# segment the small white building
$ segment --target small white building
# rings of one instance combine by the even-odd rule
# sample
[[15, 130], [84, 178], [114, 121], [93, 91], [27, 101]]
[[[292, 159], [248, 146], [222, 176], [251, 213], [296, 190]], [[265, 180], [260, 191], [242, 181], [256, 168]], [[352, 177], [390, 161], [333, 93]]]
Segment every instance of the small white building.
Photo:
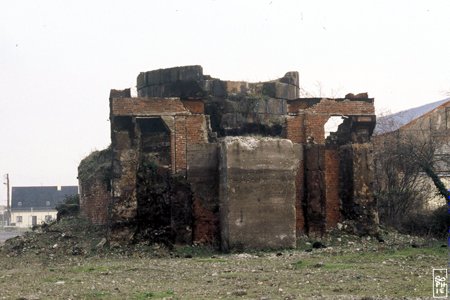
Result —
[[58, 204], [62, 203], [67, 196], [78, 195], [78, 186], [63, 186], [59, 187], [55, 186], [39, 186], [37, 187], [12, 187], [11, 194], [11, 225], [24, 228], [32, 227], [32, 226], [50, 222], [56, 219], [57, 210], [55, 209]]

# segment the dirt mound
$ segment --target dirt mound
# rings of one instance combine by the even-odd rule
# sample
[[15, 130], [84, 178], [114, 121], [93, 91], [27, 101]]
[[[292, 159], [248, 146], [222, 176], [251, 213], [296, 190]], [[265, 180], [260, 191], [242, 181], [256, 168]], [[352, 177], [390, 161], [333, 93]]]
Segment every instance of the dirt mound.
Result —
[[53, 260], [66, 260], [72, 257], [114, 256], [115, 257], [167, 257], [172, 254], [167, 247], [162, 244], [152, 244], [147, 241], [141, 241], [130, 245], [110, 246], [107, 237], [107, 226], [92, 225], [89, 221], [83, 218], [75, 216], [71, 216], [63, 218], [59, 221], [34, 227], [32, 231], [26, 232], [21, 236], [14, 237], [5, 241], [4, 245], [0, 247], [0, 252], [9, 257], [22, 256], [30, 256]]
[[24, 254], [45, 255], [52, 257], [71, 255], [89, 255], [99, 252], [106, 242], [106, 232], [105, 228], [91, 225], [88, 221], [77, 217], [69, 217], [59, 221], [34, 227], [32, 231], [26, 232], [21, 236], [6, 240], [1, 250], [9, 256], [16, 256]]

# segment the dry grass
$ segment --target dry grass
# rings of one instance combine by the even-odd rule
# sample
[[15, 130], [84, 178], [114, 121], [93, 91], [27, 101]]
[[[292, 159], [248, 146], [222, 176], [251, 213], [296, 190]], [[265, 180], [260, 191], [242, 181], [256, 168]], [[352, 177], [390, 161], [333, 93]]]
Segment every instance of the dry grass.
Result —
[[[6, 246], [0, 254], [0, 299], [238, 299], [360, 299], [431, 298], [432, 268], [445, 268], [447, 264], [447, 250], [436, 241], [429, 243], [423, 240], [391, 233], [384, 243], [343, 234], [339, 237], [331, 236], [325, 242], [332, 247], [305, 252], [305, 248], [312, 248], [304, 242], [298, 249], [279, 252], [258, 252], [235, 254], [220, 254], [206, 248], [192, 247], [179, 247], [171, 251], [155, 246], [137, 247], [133, 249], [97, 249], [95, 245], [100, 237], [95, 235], [87, 236], [87, 241], [76, 240], [76, 244], [85, 249], [76, 255], [68, 254], [64, 240], [70, 246], [78, 231], [71, 229], [72, 238], [59, 237], [43, 233], [34, 243], [39, 245], [39, 249], [31, 247], [25, 241], [25, 250], [15, 252]], [[53, 249], [56, 240], [60, 244]]]

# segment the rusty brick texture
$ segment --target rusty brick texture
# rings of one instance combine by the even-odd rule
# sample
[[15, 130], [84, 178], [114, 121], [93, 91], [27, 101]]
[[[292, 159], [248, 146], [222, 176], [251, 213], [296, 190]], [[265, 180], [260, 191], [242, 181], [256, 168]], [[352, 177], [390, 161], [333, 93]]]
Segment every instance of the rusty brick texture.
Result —
[[89, 181], [80, 181], [80, 210], [82, 215], [88, 219], [94, 224], [99, 225], [106, 225], [108, 221], [108, 207], [110, 202], [111, 196], [107, 186], [103, 179], [96, 178]]

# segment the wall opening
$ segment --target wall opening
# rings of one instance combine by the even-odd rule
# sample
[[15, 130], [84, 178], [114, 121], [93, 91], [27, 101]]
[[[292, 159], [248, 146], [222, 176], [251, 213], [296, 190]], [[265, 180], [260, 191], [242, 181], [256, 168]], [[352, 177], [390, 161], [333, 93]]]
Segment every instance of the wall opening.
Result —
[[170, 140], [170, 132], [161, 118], [138, 118], [137, 123], [139, 127], [141, 136], [140, 142], [141, 142], [140, 146], [141, 152], [150, 161], [152, 161], [160, 167], [169, 168], [171, 163]]
[[333, 116], [328, 119], [324, 126], [325, 138], [326, 139], [332, 133], [336, 133], [338, 130], [339, 125], [340, 125], [344, 122], [344, 118], [346, 117], [340, 116]]

